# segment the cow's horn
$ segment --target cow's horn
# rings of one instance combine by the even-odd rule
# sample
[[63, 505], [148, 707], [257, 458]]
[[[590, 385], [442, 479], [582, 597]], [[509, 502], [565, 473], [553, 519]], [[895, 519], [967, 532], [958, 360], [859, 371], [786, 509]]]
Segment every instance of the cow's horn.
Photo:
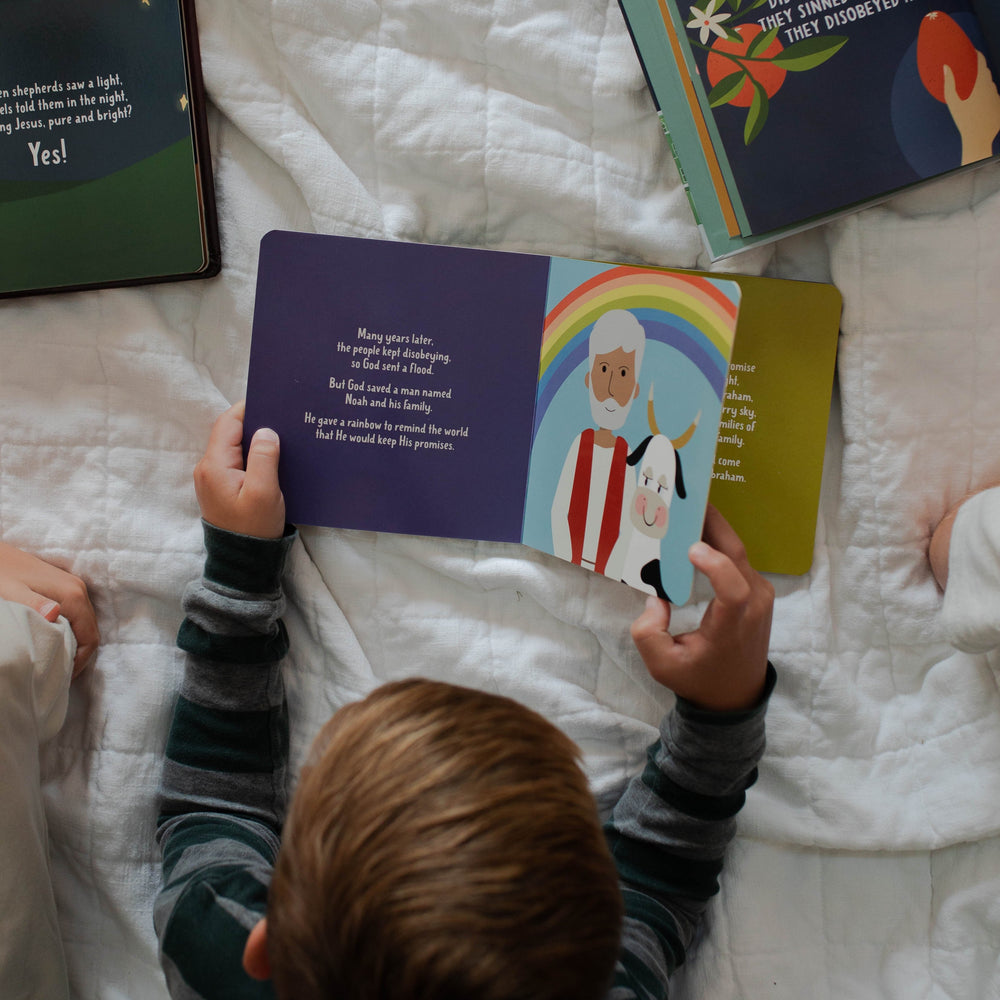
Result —
[[653, 384], [651, 381], [649, 392], [647, 406], [647, 416], [648, 422], [651, 432], [655, 435], [660, 433], [656, 422], [654, 409], [653, 396]]
[[671, 441], [675, 449], [679, 450], [689, 442], [695, 431], [700, 420], [701, 412], [699, 411], [688, 429], [678, 438]]
[[[697, 427], [701, 416], [700, 410], [691, 424], [685, 432], [678, 439], [670, 439], [674, 448], [679, 450], [689, 442]], [[653, 385], [651, 382], [650, 386], [647, 405], [647, 416], [650, 429], [654, 435], [660, 434], [655, 417], [653, 397]]]

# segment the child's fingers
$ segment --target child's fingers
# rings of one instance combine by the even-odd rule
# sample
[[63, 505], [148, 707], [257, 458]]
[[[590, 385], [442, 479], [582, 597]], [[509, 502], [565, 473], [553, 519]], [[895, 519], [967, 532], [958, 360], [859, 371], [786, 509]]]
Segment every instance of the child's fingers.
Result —
[[277, 433], [269, 428], [260, 428], [255, 432], [248, 450], [246, 471], [240, 493], [240, 506], [250, 519], [244, 523], [244, 532], [265, 537], [280, 537], [285, 526], [285, 506], [278, 475], [280, 443]]
[[204, 515], [206, 502], [210, 509], [214, 508], [217, 497], [239, 492], [244, 465], [242, 447], [244, 402], [239, 402], [228, 409], [216, 419], [210, 432], [204, 453], [193, 469], [193, 476], [196, 493]]
[[276, 477], [280, 448], [280, 442], [277, 433], [270, 428], [262, 427], [254, 433], [248, 450], [246, 470], [248, 478], [267, 478]]
[[203, 460], [210, 467], [243, 469], [242, 443], [245, 403], [242, 401], [232, 406], [217, 418], [210, 433]]
[[17, 580], [5, 580], [0, 585], [0, 599], [23, 605], [36, 611], [49, 621], [55, 621], [58, 617], [60, 609], [58, 602], [34, 590], [26, 584]]
[[650, 595], [642, 613], [636, 618], [631, 627], [631, 636], [645, 664], [654, 678], [663, 681], [662, 675], [676, 646], [676, 641], [669, 631], [671, 612], [669, 603]]
[[631, 633], [634, 640], [638, 642], [668, 631], [671, 614], [669, 603], [661, 600], [651, 595], [647, 599], [643, 612], [636, 618], [631, 627]]
[[85, 667], [99, 646], [100, 637], [96, 614], [86, 586], [80, 578], [51, 567], [44, 582], [39, 580], [34, 584], [42, 588], [50, 600], [57, 603], [56, 617], [61, 613], [70, 624], [77, 643], [77, 650], [74, 662], [74, 677]]
[[689, 558], [693, 565], [708, 578], [713, 590], [716, 602], [724, 608], [737, 608], [743, 606], [751, 595], [751, 584], [744, 572], [730, 556], [704, 542], [696, 542], [689, 551]]
[[247, 456], [246, 471], [243, 488], [244, 496], [248, 493], [261, 497], [275, 497], [280, 491], [278, 476], [278, 466], [280, 454], [280, 444], [278, 434], [270, 428], [260, 428], [255, 433], [251, 441]]
[[100, 642], [100, 638], [96, 615], [86, 590], [69, 591], [63, 596], [60, 611], [69, 622], [77, 642], [77, 649], [74, 661], [73, 677], [85, 668], [97, 650]]
[[712, 505], [707, 506], [703, 532], [703, 538], [711, 547], [728, 556], [737, 567], [746, 575], [752, 571], [742, 539], [721, 513]]
[[100, 637], [95, 613], [83, 584], [67, 574], [55, 570], [52, 578], [42, 585], [56, 596], [58, 600], [37, 591], [21, 581], [6, 580], [0, 588], [0, 598], [24, 605], [36, 611], [49, 622], [55, 622], [61, 613], [69, 623], [77, 643], [73, 673], [74, 677], [86, 666], [99, 646]]

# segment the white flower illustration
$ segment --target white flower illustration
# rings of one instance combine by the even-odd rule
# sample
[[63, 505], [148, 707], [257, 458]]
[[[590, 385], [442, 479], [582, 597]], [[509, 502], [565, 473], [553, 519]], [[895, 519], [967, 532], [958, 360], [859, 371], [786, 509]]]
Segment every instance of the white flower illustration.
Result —
[[693, 5], [690, 9], [692, 20], [686, 25], [690, 29], [700, 28], [699, 38], [700, 44], [705, 44], [708, 40], [710, 32], [722, 38], [727, 38], [727, 31], [719, 25], [730, 17], [729, 13], [714, 14], [718, 0], [710, 0], [706, 7], [703, 11]]

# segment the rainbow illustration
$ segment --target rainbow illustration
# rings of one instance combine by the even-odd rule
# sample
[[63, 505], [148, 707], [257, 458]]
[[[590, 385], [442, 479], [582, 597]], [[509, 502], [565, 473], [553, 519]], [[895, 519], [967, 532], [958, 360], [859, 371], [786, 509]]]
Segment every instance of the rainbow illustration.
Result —
[[683, 353], [702, 373], [720, 400], [724, 393], [728, 363], [732, 350], [738, 303], [729, 290], [737, 287], [730, 281], [717, 281], [711, 278], [628, 266], [613, 266], [574, 288], [547, 315], [543, 331], [535, 421], [536, 432], [555, 394], [571, 372], [587, 359], [590, 328], [600, 315], [611, 309], [628, 309], [645, 327], [647, 338], [665, 343]]

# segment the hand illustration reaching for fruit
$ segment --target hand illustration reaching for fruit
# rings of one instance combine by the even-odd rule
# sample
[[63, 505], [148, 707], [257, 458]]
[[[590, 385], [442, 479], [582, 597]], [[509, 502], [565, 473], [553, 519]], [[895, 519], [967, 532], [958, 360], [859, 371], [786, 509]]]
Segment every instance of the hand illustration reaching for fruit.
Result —
[[991, 156], [994, 141], [1000, 129], [1000, 98], [984, 53], [977, 49], [959, 22], [941, 11], [930, 11], [921, 21], [917, 42], [917, 64], [921, 81], [929, 94], [947, 107], [961, 137], [961, 161], [963, 165]]
[[943, 67], [945, 102], [961, 137], [962, 151], [962, 166], [992, 156], [993, 144], [1000, 130], [1000, 96], [989, 69], [985, 55], [979, 51], [975, 81], [970, 94], [963, 100], [959, 95], [954, 73], [948, 64]]

